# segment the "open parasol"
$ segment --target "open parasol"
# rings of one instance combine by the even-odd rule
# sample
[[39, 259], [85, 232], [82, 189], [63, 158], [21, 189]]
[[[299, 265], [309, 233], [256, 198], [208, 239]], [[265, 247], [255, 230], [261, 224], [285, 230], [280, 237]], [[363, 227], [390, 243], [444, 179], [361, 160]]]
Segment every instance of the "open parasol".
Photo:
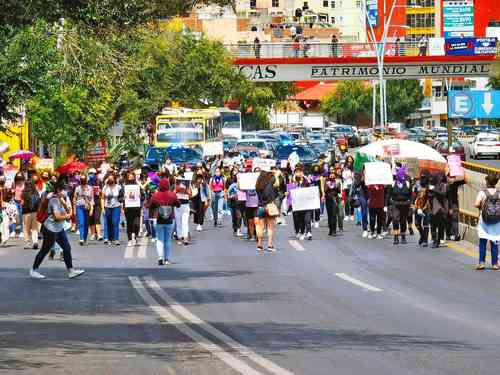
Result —
[[9, 158], [10, 159], [15, 159], [28, 160], [32, 158], [35, 154], [33, 152], [25, 150], [18, 150], [10, 155]]
[[67, 174], [72, 173], [79, 172], [88, 168], [88, 164], [78, 161], [70, 161], [66, 163], [58, 167], [58, 168], [55, 170], [61, 174]]

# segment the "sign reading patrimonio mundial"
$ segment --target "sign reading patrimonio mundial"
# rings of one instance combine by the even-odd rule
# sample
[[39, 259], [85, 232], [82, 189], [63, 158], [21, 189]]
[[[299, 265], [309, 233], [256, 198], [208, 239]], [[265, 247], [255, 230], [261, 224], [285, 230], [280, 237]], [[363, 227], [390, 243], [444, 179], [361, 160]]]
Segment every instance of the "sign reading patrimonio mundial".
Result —
[[[250, 80], [266, 82], [279, 81], [316, 80], [320, 81], [337, 80], [370, 80], [379, 78], [379, 68], [374, 64], [364, 64], [352, 63], [350, 64], [277, 64], [239, 65], [237, 69]], [[388, 62], [384, 65], [383, 72], [384, 79], [409, 79], [432, 78], [463, 77], [487, 77], [491, 68], [491, 61], [485, 61], [444, 62], [406, 63], [394, 63]]]

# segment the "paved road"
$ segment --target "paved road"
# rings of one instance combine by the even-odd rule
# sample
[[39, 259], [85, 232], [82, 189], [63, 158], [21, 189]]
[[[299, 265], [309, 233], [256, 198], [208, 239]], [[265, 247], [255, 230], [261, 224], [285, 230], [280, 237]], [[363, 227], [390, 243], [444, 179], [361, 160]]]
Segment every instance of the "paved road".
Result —
[[467, 161], [472, 163], [485, 165], [490, 167], [494, 167], [495, 168], [500, 169], [500, 160], [498, 159], [489, 158], [487, 159], [483, 158], [478, 160], [474, 160], [469, 158]]
[[326, 228], [315, 230], [313, 241], [297, 242], [291, 236], [291, 225], [279, 227], [276, 244], [279, 251], [258, 256], [253, 242], [232, 238], [227, 218], [224, 228], [194, 234], [194, 245], [175, 248], [175, 265], [158, 268], [154, 248], [145, 244], [132, 250], [122, 247], [106, 247], [96, 243], [84, 248], [74, 246], [75, 264], [87, 268], [87, 273], [79, 279], [66, 280], [62, 262], [46, 260], [41, 270], [49, 277], [44, 281], [26, 277], [35, 252], [12, 246], [0, 250], [0, 373], [11, 374], [362, 374], [497, 374], [500, 367], [500, 327], [498, 323], [500, 274], [488, 271], [482, 273], [473, 270], [475, 259], [447, 248], [419, 250], [414, 239], [406, 246], [393, 247], [390, 240], [361, 240], [358, 227], [348, 224], [344, 236], [333, 239], [326, 235]]

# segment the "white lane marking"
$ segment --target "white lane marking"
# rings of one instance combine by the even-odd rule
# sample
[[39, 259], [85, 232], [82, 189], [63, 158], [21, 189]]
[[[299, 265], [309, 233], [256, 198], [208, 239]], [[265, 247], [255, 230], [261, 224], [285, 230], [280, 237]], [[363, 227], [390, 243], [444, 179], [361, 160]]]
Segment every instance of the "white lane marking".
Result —
[[145, 242], [141, 243], [138, 250], [138, 254], [137, 256], [138, 258], [145, 259], [147, 256], [147, 250], [148, 244], [147, 242], [143, 243]]
[[125, 250], [124, 257], [125, 258], [127, 259], [134, 258], [134, 247], [130, 246], [127, 246]]
[[129, 279], [132, 285], [148, 306], [158, 315], [167, 322], [176, 328], [201, 346], [235, 370], [242, 374], [255, 375], [262, 375], [261, 373], [255, 370], [241, 360], [231, 354], [226, 352], [223, 348], [218, 345], [213, 343], [203, 336], [189, 327], [179, 319], [166, 308], [158, 304], [158, 303], [148, 291], [138, 277], [131, 276]]
[[348, 275], [344, 273], [336, 273], [335, 275], [340, 278], [351, 283], [360, 287], [366, 290], [376, 292], [381, 292], [384, 290], [379, 288], [378, 288], [351, 277]]
[[162, 299], [168, 304], [171, 309], [189, 323], [194, 324], [223, 342], [242, 355], [245, 356], [271, 373], [279, 375], [292, 375], [292, 373], [287, 370], [264, 358], [247, 347], [241, 344], [206, 322], [202, 320], [171, 298], [159, 285], [152, 277], [143, 277], [148, 286]]
[[289, 240], [289, 244], [297, 251], [306, 251], [306, 250], [299, 241], [295, 240]]

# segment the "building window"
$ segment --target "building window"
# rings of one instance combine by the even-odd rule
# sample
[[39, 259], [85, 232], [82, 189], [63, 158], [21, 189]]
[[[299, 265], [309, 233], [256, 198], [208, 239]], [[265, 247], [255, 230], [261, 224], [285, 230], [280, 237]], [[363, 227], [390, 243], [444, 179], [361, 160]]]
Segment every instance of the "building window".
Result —
[[408, 14], [407, 17], [407, 25], [412, 28], [416, 28], [433, 27], [435, 26], [435, 18], [434, 14], [424, 13], [426, 14]]
[[257, 4], [257, 0], [250, 0], [250, 9], [256, 9], [257, 5], [256, 2]]
[[357, 8], [361, 8], [362, 6], [362, 1], [360, 0], [356, 0], [356, 6]]
[[413, 6], [428, 7], [434, 7], [435, 5], [435, 0], [407, 0], [407, 5]]
[[331, 24], [335, 24], [336, 22], [336, 20], [334, 16], [331, 16], [330, 21]]
[[329, 6], [329, 0], [323, 0], [323, 7], [324, 7], [328, 8]]
[[272, 7], [279, 7], [279, 0], [272, 0]]
[[336, 8], [336, 2], [337, 1], [333, 0], [331, 2], [331, 8]]

